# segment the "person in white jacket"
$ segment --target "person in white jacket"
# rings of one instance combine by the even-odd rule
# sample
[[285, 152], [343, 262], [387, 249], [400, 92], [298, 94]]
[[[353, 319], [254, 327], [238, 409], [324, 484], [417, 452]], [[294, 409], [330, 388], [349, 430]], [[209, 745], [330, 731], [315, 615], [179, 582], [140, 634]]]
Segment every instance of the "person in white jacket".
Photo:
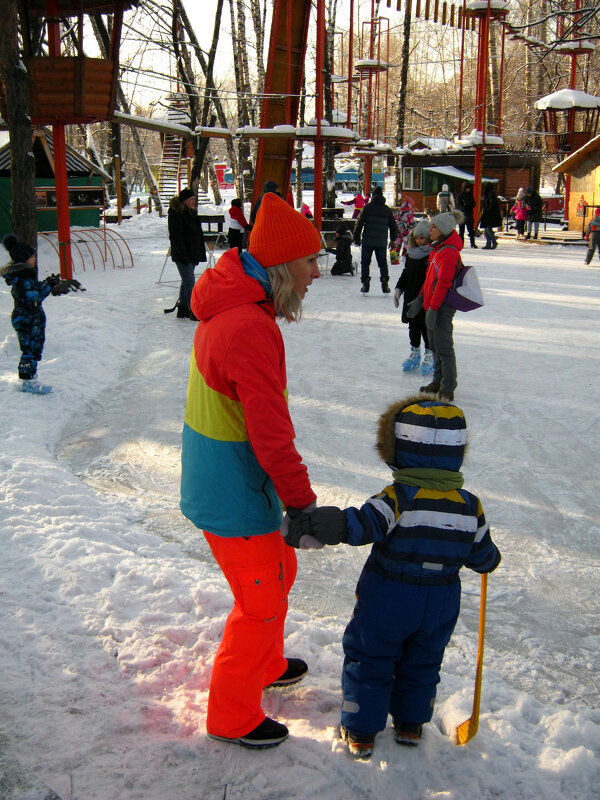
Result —
[[452, 193], [450, 192], [447, 184], [442, 184], [442, 190], [437, 194], [436, 203], [437, 210], [441, 213], [452, 211], [455, 207], [454, 199]]

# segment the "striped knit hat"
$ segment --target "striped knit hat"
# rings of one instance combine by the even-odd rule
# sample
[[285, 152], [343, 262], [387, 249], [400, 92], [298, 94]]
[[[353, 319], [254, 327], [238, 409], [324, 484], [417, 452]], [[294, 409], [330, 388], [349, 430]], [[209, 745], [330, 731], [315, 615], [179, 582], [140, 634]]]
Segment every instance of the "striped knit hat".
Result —
[[382, 459], [392, 468], [433, 468], [459, 471], [463, 462], [467, 441], [466, 421], [462, 410], [455, 405], [432, 399], [431, 395], [422, 394], [393, 404], [380, 417], [378, 428], [377, 449]]
[[267, 268], [290, 262], [303, 257], [318, 253], [322, 247], [320, 235], [312, 223], [276, 194], [270, 192], [264, 195], [251, 233], [248, 251], [263, 267]]

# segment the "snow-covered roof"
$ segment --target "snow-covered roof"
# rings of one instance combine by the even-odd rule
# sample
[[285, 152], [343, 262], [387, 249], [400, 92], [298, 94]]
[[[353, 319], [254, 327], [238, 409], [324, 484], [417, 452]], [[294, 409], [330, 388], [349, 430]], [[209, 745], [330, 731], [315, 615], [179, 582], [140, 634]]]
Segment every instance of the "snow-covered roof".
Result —
[[[467, 11], [476, 11], [487, 10], [488, 6], [488, 0], [469, 0], [466, 5]], [[509, 0], [489, 0], [489, 6], [492, 11], [508, 11], [510, 6]]]
[[419, 136], [408, 144], [408, 149], [411, 150], [419, 148], [425, 148], [429, 149], [432, 148], [443, 149], [449, 146], [451, 142], [445, 138], [437, 137]]
[[[475, 178], [474, 174], [461, 170], [453, 166], [437, 166], [435, 167], [423, 167], [423, 171], [427, 171], [445, 175], [451, 177], [462, 180], [470, 181], [474, 182]], [[490, 178], [483, 176], [481, 180], [482, 182], [497, 183], [499, 179], [495, 178]]]
[[[484, 133], [474, 128], [468, 136], [456, 137], [455, 144], [463, 146], [476, 146], [483, 143], [484, 139]], [[503, 145], [504, 141], [503, 137], [485, 133], [485, 144], [490, 146]]]
[[[86, 175], [95, 174], [99, 175], [107, 180], [111, 180], [111, 175], [101, 167], [79, 153], [71, 146], [67, 142], [66, 147], [66, 159], [67, 173], [71, 175]], [[2, 131], [0, 134], [0, 171], [10, 171], [10, 136], [8, 131]], [[49, 128], [42, 128], [50, 152], [54, 157], [54, 147], [52, 130]]]
[[575, 89], [562, 89], [541, 98], [535, 102], [535, 108], [539, 110], [553, 109], [562, 110], [574, 108], [596, 108], [600, 107], [600, 98]]

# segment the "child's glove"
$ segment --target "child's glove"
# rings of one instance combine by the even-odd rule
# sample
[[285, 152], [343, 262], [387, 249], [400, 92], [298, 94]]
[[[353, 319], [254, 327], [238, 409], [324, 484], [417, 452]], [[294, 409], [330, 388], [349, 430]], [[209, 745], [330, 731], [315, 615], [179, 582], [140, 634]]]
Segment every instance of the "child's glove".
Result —
[[60, 275], [54, 274], [50, 274], [52, 275], [47, 276], [45, 280], [45, 281], [49, 287], [53, 288], [58, 285], [61, 280], [61, 279]]
[[413, 318], [417, 316], [423, 307], [423, 300], [422, 295], [418, 295], [416, 298], [407, 305], [407, 310], [406, 314], [408, 318]]
[[316, 509], [312, 514], [305, 514], [295, 510], [291, 517], [289, 532], [286, 537], [286, 543], [296, 548], [305, 549], [304, 539], [316, 539], [320, 545], [334, 545], [347, 541], [347, 530], [344, 511], [334, 506], [326, 506]]
[[399, 307], [399, 303], [402, 292], [399, 288], [396, 288], [394, 294], [394, 305], [397, 309]]
[[60, 279], [51, 289], [51, 295], [56, 296], [64, 294], [68, 294], [70, 291], [69, 281], [65, 279]]

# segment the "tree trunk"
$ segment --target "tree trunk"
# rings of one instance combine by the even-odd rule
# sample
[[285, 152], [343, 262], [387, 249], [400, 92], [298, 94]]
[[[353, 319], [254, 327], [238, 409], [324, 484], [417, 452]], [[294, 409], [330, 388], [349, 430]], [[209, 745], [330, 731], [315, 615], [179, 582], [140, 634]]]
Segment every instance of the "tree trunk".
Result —
[[[408, 81], [408, 74], [410, 50], [411, 20], [411, 9], [408, 3], [405, 8], [403, 26], [402, 63], [400, 77], [400, 86], [398, 98], [397, 129], [396, 146], [400, 148], [404, 146], [406, 100]], [[396, 207], [400, 204], [402, 185], [401, 156], [396, 156], [395, 180], [394, 185], [394, 203]]]
[[[236, 20], [234, 0], [229, 0], [232, 36], [233, 53], [246, 53], [242, 59], [234, 58], [234, 67], [237, 95], [237, 118], [239, 127], [250, 125], [250, 117], [248, 100], [249, 94], [249, 86], [243, 73], [242, 63], [245, 59], [247, 65], [247, 45], [244, 12], [244, 8], [238, 1], [238, 16]], [[253, 183], [253, 168], [250, 142], [246, 139], [241, 138], [238, 143], [238, 156], [240, 168], [239, 183], [240, 197], [247, 201], [251, 200]]]
[[498, 50], [498, 41], [499, 27], [496, 22], [491, 21], [490, 25], [489, 48], [488, 87], [487, 121], [495, 136], [497, 129], [500, 92], [500, 58]]
[[[177, 10], [182, 25], [187, 35], [191, 45], [198, 60], [205, 78], [207, 73], [207, 63], [192, 26], [183, 5], [180, 0], [173, 0], [173, 5]], [[231, 166], [234, 176], [239, 174], [239, 166], [234, 144], [231, 138], [226, 139], [226, 145]], [[220, 126], [226, 129], [229, 127], [226, 115], [219, 97], [215, 95], [213, 98], [213, 103]]]
[[8, 127], [10, 138], [12, 198], [11, 203], [11, 222], [12, 230], [19, 240], [28, 244], [37, 249], [37, 220], [35, 202], [35, 188], [36, 166], [32, 150], [32, 138], [33, 132], [29, 112], [29, 102], [27, 72], [20, 58], [18, 46], [18, 29], [17, 4], [9, 0], [0, 0], [0, 6], [2, 22], [0, 26], [0, 74], [3, 86], [2, 94], [8, 107], [0, 109]]

